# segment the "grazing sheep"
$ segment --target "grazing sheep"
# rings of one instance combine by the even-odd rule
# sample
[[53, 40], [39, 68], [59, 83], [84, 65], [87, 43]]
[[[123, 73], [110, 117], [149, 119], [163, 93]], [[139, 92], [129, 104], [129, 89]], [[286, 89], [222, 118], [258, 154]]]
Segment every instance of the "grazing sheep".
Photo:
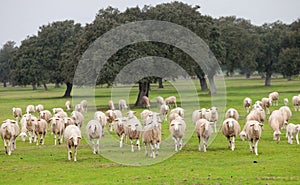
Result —
[[52, 109], [54, 114], [57, 114], [59, 112], [63, 112], [65, 111], [61, 108], [54, 108]]
[[209, 137], [210, 137], [212, 132], [211, 131], [211, 126], [208, 120], [204, 119], [199, 119], [196, 123], [195, 128], [196, 134], [197, 132], [198, 142], [198, 150], [201, 151], [201, 147], [200, 143], [202, 138], [203, 144], [203, 151], [206, 152], [206, 150], [208, 143]]
[[66, 108], [66, 111], [71, 111], [71, 103], [68, 99], [68, 102], [67, 100], [65, 104]]
[[45, 136], [47, 132], [47, 121], [43, 119], [38, 119], [37, 121], [37, 125], [35, 125], [35, 134], [37, 138], [36, 146], [37, 145], [39, 145], [38, 139], [38, 135], [40, 139], [40, 142], [43, 146], [44, 144], [44, 142]]
[[111, 100], [109, 100], [108, 103], [110, 110], [115, 110], [114, 102]]
[[157, 100], [158, 105], [161, 106], [163, 104], [165, 104], [163, 97], [159, 96], [158, 96], [156, 100]]
[[70, 125], [66, 127], [64, 134], [65, 140], [68, 150], [68, 160], [71, 160], [72, 156], [72, 148], [74, 145], [74, 161], [77, 161], [77, 148], [79, 144], [80, 140], [81, 139], [82, 139], [80, 128], [74, 125]]
[[119, 101], [119, 110], [122, 111], [129, 109], [128, 108], [126, 101], [127, 100], [122, 99], [120, 100]]
[[175, 152], [182, 149], [183, 145], [183, 142], [182, 142], [185, 132], [186, 128], [186, 124], [182, 117], [178, 116], [178, 117], [171, 121], [169, 128], [170, 133], [175, 144]]
[[289, 107], [287, 106], [283, 106], [281, 107], [280, 107], [279, 111], [280, 111], [284, 120], [284, 124], [281, 129], [285, 129], [287, 124], [288, 124], [288, 122], [292, 115], [292, 113]]
[[81, 107], [83, 111], [83, 112], [87, 112], [88, 103], [87, 100], [82, 100], [80, 103]]
[[12, 109], [14, 118], [16, 118], [17, 123], [18, 122], [18, 118], [22, 118], [22, 109], [21, 108], [17, 108], [13, 107]]
[[[99, 143], [102, 136], [102, 126], [98, 120], [90, 120], [87, 125], [86, 128], [86, 134], [87, 134], [90, 141], [91, 141], [93, 150], [93, 154], [98, 154], [99, 152]], [[95, 141], [96, 139], [96, 145], [95, 143], [94, 139]]]
[[251, 121], [247, 121], [245, 125], [246, 127], [246, 136], [247, 136], [250, 147], [250, 152], [255, 153], [255, 155], [258, 155], [258, 143], [261, 136], [262, 130], [262, 128], [263, 124], [255, 120], [249, 120]]
[[175, 96], [171, 96], [165, 99], [165, 104], [170, 106], [172, 103], [176, 108], [177, 106], [176, 101], [176, 97]]
[[269, 94], [269, 97], [272, 103], [274, 100], [274, 104], [272, 105], [277, 106], [278, 106], [279, 94], [278, 92], [273, 92]]
[[104, 128], [107, 123], [107, 118], [105, 114], [106, 113], [104, 113], [101, 111], [96, 111], [94, 114], [94, 120], [95, 120], [99, 121], [102, 127], [102, 136], [104, 136]]
[[269, 109], [272, 104], [272, 100], [269, 98], [262, 98], [262, 102], [261, 100], [262, 104], [262, 108], [264, 108], [268, 115], [269, 113], [270, 115], [270, 110]]
[[257, 100], [253, 106], [253, 109], [256, 109], [264, 107], [263, 106], [262, 102], [258, 100], [258, 102]]
[[128, 117], [127, 122], [127, 124], [125, 128], [125, 135], [130, 139], [131, 143], [131, 151], [134, 152], [134, 149], [133, 140], [136, 140], [136, 144], [139, 151], [140, 149], [140, 137], [142, 129], [142, 126], [139, 120], [138, 120], [135, 115], [137, 113], [133, 111], [128, 111], [130, 112], [127, 112]]
[[169, 111], [169, 107], [165, 104], [163, 103], [160, 107], [160, 115], [161, 115], [163, 120], [166, 121], [167, 121], [167, 116]]
[[246, 110], [248, 114], [250, 112], [250, 108], [252, 104], [252, 102], [251, 98], [247, 97], [246, 97], [243, 102], [244, 107]]
[[289, 102], [288, 98], [284, 98], [284, 105], [287, 106]]
[[127, 118], [125, 117], [118, 117], [120, 118], [116, 118], [116, 120], [115, 120], [113, 125], [114, 127], [114, 129], [117, 135], [119, 136], [120, 140], [120, 149], [123, 145], [123, 140], [125, 136], [125, 127], [127, 127]]
[[264, 121], [266, 118], [265, 112], [263, 108], [259, 107], [261, 108], [254, 109], [251, 111], [250, 112], [247, 116], [246, 118], [246, 122], [250, 120], [255, 120], [259, 122], [264, 123]]
[[26, 113], [29, 114], [30, 113], [34, 113], [35, 112], [35, 108], [34, 105], [28, 105], [26, 109]]
[[294, 108], [295, 111], [299, 111], [300, 109], [300, 95], [296, 96], [293, 96], [292, 101]]
[[281, 131], [280, 133], [280, 128], [282, 128], [284, 124], [284, 119], [280, 111], [278, 110], [274, 110], [270, 116], [269, 119], [269, 125], [272, 129], [274, 131], [273, 135], [273, 139], [279, 141], [280, 139]]
[[81, 128], [84, 122], [84, 117], [82, 113], [78, 111], [74, 111], [72, 112], [70, 117], [74, 120], [75, 125], [79, 127], [80, 128]]
[[44, 110], [44, 106], [41, 104], [39, 104], [35, 107], [37, 112], [39, 113], [39, 112]]
[[70, 117], [67, 117], [63, 118], [64, 122], [64, 126], [65, 128], [70, 125], [75, 125], [75, 121], [71, 118]]
[[180, 107], [176, 107], [176, 108], [171, 110], [170, 113], [170, 114], [175, 113], [176, 113], [183, 118], [184, 118], [184, 109]]
[[209, 109], [208, 108], [205, 114], [205, 118], [209, 121], [211, 125], [213, 125], [214, 130], [213, 128], [213, 130], [216, 134], [217, 130], [217, 126], [218, 116], [217, 108], [215, 107], [213, 107]]
[[225, 116], [226, 120], [228, 118], [232, 118], [236, 120], [237, 122], [239, 118], [239, 114], [237, 110], [233, 108], [229, 108], [226, 112]]
[[150, 101], [148, 97], [147, 96], [143, 96], [141, 100], [141, 104], [143, 104], [145, 108], [148, 108], [149, 109], [151, 105], [150, 106]]
[[57, 138], [59, 145], [62, 143], [64, 128], [64, 120], [61, 118], [57, 117], [53, 117], [52, 119], [51, 117], [52, 125], [52, 132], [54, 136], [54, 144], [55, 146], [57, 142], [56, 139]]
[[142, 123], [143, 121], [144, 126], [146, 126], [146, 121], [151, 115], [152, 117], [153, 112], [149, 110], [143, 110], [140, 115], [141, 117]]
[[13, 120], [6, 120], [5, 122], [4, 120], [0, 128], [0, 134], [2, 139], [4, 143], [4, 147], [6, 154], [11, 155], [11, 152], [15, 150], [16, 148], [16, 139], [19, 134], [19, 127], [17, 122]]
[[74, 110], [79, 112], [81, 113], [85, 112], [84, 111], [82, 107], [81, 104], [76, 104], [74, 108]]
[[298, 124], [296, 125], [291, 123], [287, 125], [286, 132], [286, 136], [288, 139], [288, 143], [291, 144], [293, 143], [293, 136], [297, 137], [296, 138], [297, 145], [298, 143], [299, 145], [299, 140], [298, 136], [300, 129], [300, 124]]
[[[233, 118], [226, 118], [228, 119], [224, 120], [222, 127], [222, 131], [223, 135], [227, 138], [228, 144], [228, 148], [229, 148], [233, 151], [235, 148], [235, 138], [239, 135], [240, 131], [240, 126], [237, 120]], [[232, 137], [232, 140], [229, 139]]]
[[145, 146], [145, 150], [146, 156], [148, 156], [148, 152], [147, 147], [148, 143], [150, 145], [151, 151], [150, 157], [155, 158], [157, 154], [158, 155], [160, 147], [161, 137], [161, 123], [160, 118], [158, 113], [153, 113], [148, 119], [149, 123], [144, 127], [143, 138], [143, 142]]

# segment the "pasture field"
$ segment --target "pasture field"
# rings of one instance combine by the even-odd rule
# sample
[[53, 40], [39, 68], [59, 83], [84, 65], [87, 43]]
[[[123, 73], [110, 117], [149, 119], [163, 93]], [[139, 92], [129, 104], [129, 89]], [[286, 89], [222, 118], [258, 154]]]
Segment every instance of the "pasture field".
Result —
[[[110, 153], [100, 140], [100, 155], [93, 155], [84, 133], [78, 149], [77, 162], [67, 160], [67, 149], [65, 144], [54, 146], [53, 136], [48, 132], [43, 146], [28, 143], [28, 138], [24, 144], [18, 137], [17, 141], [17, 148], [10, 157], [5, 154], [1, 139], [0, 156], [1, 165], [0, 170], [1, 177], [0, 184], [300, 184], [300, 146], [295, 143], [290, 145], [285, 137], [285, 131], [282, 131], [281, 141], [272, 141], [273, 134], [266, 120], [262, 136], [258, 146], [258, 157], [250, 153], [248, 142], [236, 138], [236, 148], [234, 152], [227, 148], [226, 138], [219, 131], [209, 146], [206, 153], [198, 151], [196, 136], [192, 129], [188, 129], [192, 136], [189, 140], [185, 139], [186, 144], [181, 151], [164, 160], [161, 159], [164, 154], [164, 148], [173, 148], [173, 142], [167, 146], [162, 145], [160, 155], [155, 159], [146, 158], [143, 148], [139, 151], [135, 151], [136, 159], [145, 158], [150, 164], [157, 159], [159, 162], [151, 165], [137, 165], [133, 166], [114, 162], [102, 156], [102, 152]], [[246, 114], [242, 103], [244, 98], [248, 96], [255, 102], [263, 97], [267, 97], [270, 92], [277, 90], [280, 94], [279, 107], [271, 106], [270, 112], [283, 106], [283, 98], [288, 98], [293, 115], [290, 121], [291, 123], [300, 124], [300, 112], [295, 112], [291, 103], [292, 96], [300, 94], [300, 86], [299, 79], [289, 81], [280, 78], [272, 79], [272, 86], [268, 87], [263, 86], [264, 81], [260, 79], [226, 78], [226, 93], [219, 97], [226, 98], [226, 107], [220, 108], [219, 126], [223, 121], [223, 115], [225, 110], [231, 107], [236, 108], [240, 114], [239, 124], [243, 127]], [[0, 88], [0, 120], [13, 119], [11, 107], [21, 107], [24, 113], [28, 104], [43, 104], [46, 109], [50, 110], [55, 107], [63, 107], [67, 98], [61, 98], [65, 89], [50, 87], [48, 93], [40, 89], [33, 91], [29, 87], [14, 87]], [[158, 89], [156, 84], [151, 84], [150, 99], [154, 111], [156, 106], [155, 99], [158, 95], [165, 97], [172, 95], [181, 96], [171, 84], [166, 82], [163, 89]], [[95, 100], [97, 109], [103, 111], [108, 109], [107, 103], [111, 95], [111, 88], [97, 87], [95, 93]], [[211, 107], [211, 96], [206, 92], [201, 92], [197, 84], [197, 94], [199, 98], [201, 107]], [[132, 104], [136, 101], [138, 87], [121, 86], [130, 90], [129, 101], [133, 110], [137, 111], [137, 118], [143, 108], [133, 108]], [[170, 140], [168, 128], [168, 122], [163, 122], [163, 139]], [[193, 110], [186, 110], [185, 115], [188, 128], [193, 128], [193, 123], [187, 118], [191, 116]], [[132, 156], [129, 145], [125, 145], [122, 150], [123, 157]], [[94, 109], [89, 107], [89, 112], [85, 114], [85, 124], [93, 115]], [[112, 142], [115, 143], [113, 151], [118, 150], [119, 141], [116, 139]], [[104, 138], [109, 135], [107, 128]], [[115, 133], [111, 133], [112, 138], [116, 137]], [[183, 79], [178, 83], [185, 84]], [[182, 103], [179, 97], [179, 105]], [[194, 83], [199, 84], [195, 79]]]

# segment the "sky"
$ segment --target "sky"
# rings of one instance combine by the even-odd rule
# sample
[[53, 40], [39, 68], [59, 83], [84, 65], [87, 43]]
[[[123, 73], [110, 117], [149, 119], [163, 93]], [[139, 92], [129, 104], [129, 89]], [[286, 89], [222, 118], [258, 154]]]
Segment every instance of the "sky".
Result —
[[[145, 5], [150, 5], [154, 6], [161, 3], [172, 2], [169, 0], [153, 0], [149, 1], [145, 0], [112, 0], [108, 1], [98, 0], [5, 0], [0, 2], [0, 48], [8, 41], [15, 41], [18, 45], [28, 36], [36, 35], [40, 26], [56, 21], [62, 21], [68, 19], [84, 25], [93, 21], [99, 9], [111, 6], [123, 11], [128, 7], [133, 7], [137, 6], [142, 7]], [[252, 24], [259, 25], [266, 23], [271, 23], [279, 20], [285, 23], [289, 24], [300, 18], [300, 0], [182, 0], [182, 2], [192, 5], [200, 5], [200, 14], [209, 15], [215, 18], [222, 16], [230, 16], [234, 15], [240, 18], [244, 18], [251, 21]]]

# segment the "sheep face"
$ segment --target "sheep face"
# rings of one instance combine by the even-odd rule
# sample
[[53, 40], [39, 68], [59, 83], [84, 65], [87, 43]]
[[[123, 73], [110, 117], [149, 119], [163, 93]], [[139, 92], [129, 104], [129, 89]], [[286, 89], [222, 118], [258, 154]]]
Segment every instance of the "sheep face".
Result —
[[134, 117], [136, 113], [135, 111], [130, 111], [126, 113], [128, 114], [127, 115], [129, 119]]
[[129, 127], [131, 131], [136, 131], [138, 126], [140, 125], [137, 123], [133, 124], [129, 124], [128, 127]]
[[71, 145], [76, 147], [76, 145], [77, 147], [81, 138], [80, 136], [74, 137], [75, 136], [71, 136], [70, 138], [69, 136], [69, 140]]
[[273, 135], [274, 136], [274, 140], [279, 141], [280, 139], [281, 132], [279, 131], [275, 131]]

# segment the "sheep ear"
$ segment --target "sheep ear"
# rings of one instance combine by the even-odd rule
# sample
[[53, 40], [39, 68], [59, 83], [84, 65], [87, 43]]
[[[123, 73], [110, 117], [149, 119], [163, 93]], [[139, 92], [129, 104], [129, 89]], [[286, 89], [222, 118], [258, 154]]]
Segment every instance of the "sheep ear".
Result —
[[82, 139], [82, 137], [80, 136], [76, 137], [79, 139]]
[[73, 139], [73, 136], [71, 136], [70, 135], [69, 140]]
[[116, 118], [115, 121], [119, 121], [119, 118]]
[[261, 127], [265, 125], [263, 123], [259, 123], [259, 124]]

